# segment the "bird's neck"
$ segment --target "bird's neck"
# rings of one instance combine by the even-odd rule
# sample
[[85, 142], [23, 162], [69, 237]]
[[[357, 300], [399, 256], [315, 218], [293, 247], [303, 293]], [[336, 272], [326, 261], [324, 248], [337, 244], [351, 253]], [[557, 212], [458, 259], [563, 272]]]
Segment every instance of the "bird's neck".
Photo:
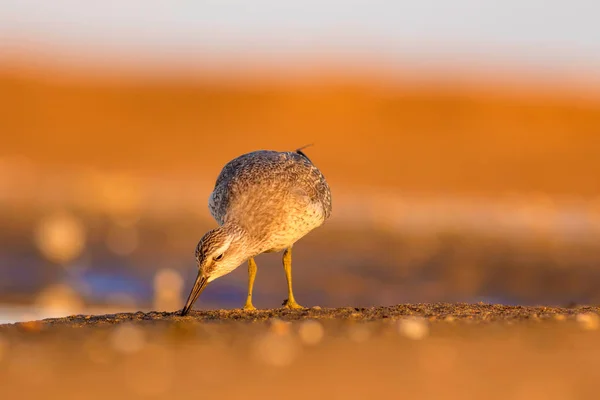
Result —
[[252, 257], [258, 254], [262, 245], [261, 240], [252, 236], [247, 228], [235, 221], [228, 221], [220, 227], [222, 228], [232, 240], [231, 246], [236, 246], [239, 250], [239, 252], [243, 254], [245, 259]]

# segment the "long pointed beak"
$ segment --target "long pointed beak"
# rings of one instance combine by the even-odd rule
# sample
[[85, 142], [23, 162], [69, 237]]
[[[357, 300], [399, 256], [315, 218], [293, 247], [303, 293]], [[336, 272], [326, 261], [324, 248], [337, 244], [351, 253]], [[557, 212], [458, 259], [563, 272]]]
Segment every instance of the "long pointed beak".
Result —
[[208, 283], [207, 278], [201, 275], [201, 273], [199, 272], [195, 282], [194, 286], [189, 295], [185, 306], [181, 312], [181, 316], [185, 316], [189, 312], [192, 307], [194, 303], [198, 298]]

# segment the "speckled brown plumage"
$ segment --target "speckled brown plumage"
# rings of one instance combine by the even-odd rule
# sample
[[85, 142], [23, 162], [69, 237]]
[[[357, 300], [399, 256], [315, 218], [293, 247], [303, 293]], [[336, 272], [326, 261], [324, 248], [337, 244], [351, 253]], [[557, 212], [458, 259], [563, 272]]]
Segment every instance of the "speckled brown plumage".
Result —
[[262, 243], [261, 251], [278, 251], [288, 247], [311, 230], [319, 226], [329, 218], [332, 210], [331, 191], [321, 171], [302, 152], [282, 152], [262, 150], [241, 155], [226, 164], [217, 178], [214, 189], [209, 198], [209, 210], [220, 226], [230, 221], [244, 228], [253, 241]]

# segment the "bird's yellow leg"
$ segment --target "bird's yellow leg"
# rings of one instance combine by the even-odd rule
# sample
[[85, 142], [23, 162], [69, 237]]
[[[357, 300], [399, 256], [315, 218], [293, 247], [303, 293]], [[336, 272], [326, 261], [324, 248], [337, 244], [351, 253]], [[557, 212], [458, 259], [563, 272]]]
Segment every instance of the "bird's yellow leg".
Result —
[[293, 294], [292, 285], [292, 274], [291, 270], [292, 260], [292, 248], [290, 247], [285, 250], [283, 257], [283, 263], [287, 281], [288, 289], [288, 299], [284, 304], [286, 308], [293, 309], [303, 309], [304, 307], [298, 304], [295, 299]]
[[257, 266], [253, 258], [248, 258], [248, 293], [246, 302], [243, 308], [245, 311], [249, 311], [256, 310], [252, 303], [252, 296], [253, 286], [257, 270]]

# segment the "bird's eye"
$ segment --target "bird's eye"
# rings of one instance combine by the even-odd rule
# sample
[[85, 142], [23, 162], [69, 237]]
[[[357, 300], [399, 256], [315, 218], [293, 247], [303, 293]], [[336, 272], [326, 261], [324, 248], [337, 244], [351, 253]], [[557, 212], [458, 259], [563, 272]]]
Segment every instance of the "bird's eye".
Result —
[[214, 261], [219, 261], [223, 258], [224, 254], [221, 254], [213, 258]]

